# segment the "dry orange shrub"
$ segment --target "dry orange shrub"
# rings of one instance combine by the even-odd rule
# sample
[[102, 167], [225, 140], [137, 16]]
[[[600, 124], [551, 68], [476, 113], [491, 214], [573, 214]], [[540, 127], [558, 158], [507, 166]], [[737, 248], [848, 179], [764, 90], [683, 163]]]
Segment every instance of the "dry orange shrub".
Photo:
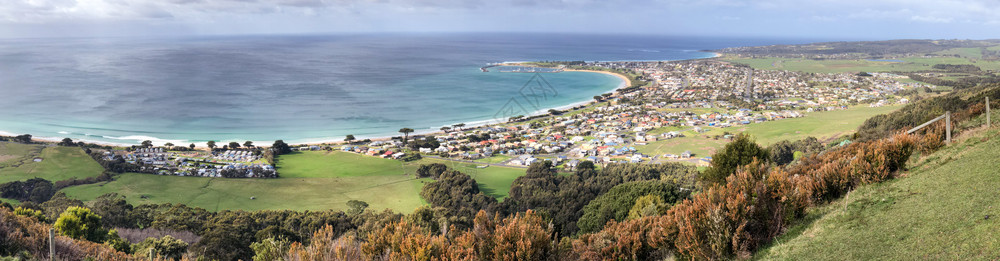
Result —
[[727, 179], [725, 184], [713, 186], [689, 199], [678, 203], [662, 216], [648, 217], [622, 222], [610, 222], [599, 232], [582, 235], [570, 242], [556, 243], [551, 226], [532, 211], [501, 219], [481, 211], [475, 216], [473, 228], [451, 237], [434, 234], [404, 221], [381, 228], [366, 236], [366, 242], [359, 242], [351, 236], [332, 239], [332, 228], [318, 231], [309, 247], [295, 243], [288, 252], [289, 260], [549, 260], [557, 259], [584, 260], [630, 260], [663, 259], [673, 254], [682, 259], [708, 260], [746, 258], [756, 249], [782, 233], [791, 221], [801, 217], [811, 205], [836, 198], [859, 185], [891, 179], [897, 170], [903, 169], [918, 139], [910, 135], [897, 135], [889, 139], [853, 144], [802, 159], [798, 165], [782, 169], [755, 162], [741, 168]]
[[[0, 242], [1, 254], [8, 251], [12, 253], [5, 254], [16, 254], [16, 252], [26, 251], [36, 258], [48, 259], [48, 232], [51, 226], [37, 221], [36, 219], [17, 215], [8, 209], [0, 208]], [[128, 255], [105, 245], [88, 241], [72, 239], [58, 234], [55, 239], [56, 257], [60, 260], [82, 260], [88, 258], [96, 260], [109, 260], [113, 261], [124, 260], [148, 260], [148, 259]]]

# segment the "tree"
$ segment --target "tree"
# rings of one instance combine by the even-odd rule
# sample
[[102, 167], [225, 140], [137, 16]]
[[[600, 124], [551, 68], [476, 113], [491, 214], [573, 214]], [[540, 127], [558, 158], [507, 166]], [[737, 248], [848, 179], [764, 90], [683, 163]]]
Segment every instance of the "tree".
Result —
[[108, 193], [98, 197], [91, 202], [92, 210], [95, 214], [102, 216], [102, 224], [106, 227], [118, 227], [133, 228], [137, 225], [131, 220], [130, 215], [134, 207], [126, 201], [125, 197], [116, 193]]
[[640, 197], [651, 195], [662, 198], [664, 202], [672, 203], [687, 197], [687, 193], [681, 191], [677, 185], [671, 182], [667, 182], [656, 180], [625, 183], [615, 186], [606, 193], [590, 201], [583, 209], [584, 214], [577, 223], [581, 233], [587, 233], [600, 231], [609, 220], [623, 221], [627, 219], [631, 210]]
[[429, 177], [436, 179], [443, 173], [448, 170], [447, 165], [440, 163], [433, 163], [429, 164], [423, 164], [419, 166], [416, 172], [418, 178], [422, 178]]
[[196, 146], [194, 143], [191, 143], [189, 146], [189, 148], [193, 150]]
[[131, 247], [130, 243], [126, 240], [120, 237], [115, 229], [111, 229], [107, 234], [105, 244], [109, 246], [118, 251], [126, 253], [131, 253]]
[[440, 130], [445, 132], [449, 132], [447, 131], [451, 130], [451, 127], [447, 126], [443, 126], [445, 127], [441, 127]]
[[14, 209], [14, 214], [21, 216], [29, 217], [34, 218], [38, 221], [40, 222], [44, 222], [47, 220], [46, 217], [42, 211], [28, 208], [27, 208], [18, 207]]
[[656, 195], [646, 195], [637, 199], [635, 203], [629, 211], [628, 220], [638, 219], [639, 218], [653, 216], [658, 216], [663, 214], [670, 205], [666, 204], [660, 196]]
[[59, 145], [64, 146], [72, 146], [76, 145], [73, 141], [72, 139], [68, 138], [64, 138], [59, 144]]
[[28, 134], [22, 134], [24, 135], [19, 135], [13, 138], [13, 141], [17, 142], [26, 143], [31, 143], [32, 139], [32, 135]]
[[103, 242], [107, 232], [101, 227], [101, 217], [93, 213], [88, 209], [83, 207], [71, 207], [61, 214], [53, 226], [57, 231], [66, 236], [77, 239], [85, 239], [94, 242]]
[[154, 256], [159, 256], [177, 260], [187, 251], [188, 244], [169, 235], [167, 235], [160, 238], [150, 237], [139, 243], [134, 246], [134, 252], [146, 258], [149, 258], [150, 250], [152, 248]]
[[253, 148], [254, 146], [253, 147], [253, 142], [251, 141], [245, 141], [243, 144], [243, 146], [249, 148]]
[[47, 201], [41, 204], [41, 209], [45, 212], [47, 219], [51, 220], [55, 220], [63, 213], [68, 209], [72, 207], [82, 207], [84, 206], [83, 202], [77, 199], [73, 199], [68, 197], [62, 192], [58, 192]]
[[726, 144], [724, 148], [712, 156], [711, 166], [704, 171], [700, 176], [701, 180], [710, 184], [720, 184], [725, 183], [726, 178], [735, 173], [738, 168], [748, 164], [755, 159], [766, 163], [769, 159], [769, 152], [755, 143], [749, 135], [745, 134], [738, 134], [730, 143]]
[[56, 190], [50, 181], [40, 178], [33, 178], [25, 181], [14, 181], [2, 184], [0, 184], [0, 197], [15, 199], [23, 202], [25, 201], [39, 203], [47, 202], [54, 195]]
[[237, 142], [230, 142], [228, 146], [229, 146], [230, 149], [236, 149], [240, 148], [240, 144]]
[[215, 141], [210, 140], [210, 141], [207, 142], [207, 147], [208, 147], [212, 150], [214, 150], [216, 147], [217, 146]]
[[786, 140], [781, 141], [771, 145], [768, 149], [770, 154], [770, 161], [775, 163], [779, 165], [784, 165], [789, 163], [794, 160], [794, 155], [795, 149], [792, 144], [792, 143]]
[[356, 140], [355, 136], [351, 134], [350, 134], [345, 137], [344, 141], [349, 143], [349, 144], [353, 142], [355, 140]]
[[291, 152], [291, 150], [290, 146], [281, 140], [276, 140], [273, 144], [271, 148], [272, 152], [273, 151], [274, 155], [279, 155], [286, 154]]
[[365, 209], [369, 206], [367, 202], [356, 200], [351, 200], [347, 202], [347, 207], [348, 205], [349, 209], [346, 213], [350, 214], [351, 215], [357, 215], [363, 213]]
[[599, 95], [595, 96], [593, 96], [593, 98], [594, 100], [599, 102], [601, 101], [603, 97]]
[[170, 142], [168, 142], [164, 144], [165, 147], [170, 148], [174, 146], [174, 144]]
[[263, 240], [252, 244], [251, 247], [254, 251], [253, 261], [263, 261], [284, 260], [283, 258], [288, 251], [291, 244], [286, 240], [283, 240], [271, 238], [267, 238]]
[[148, 140], [144, 140], [143, 142], [142, 140], [141, 146], [143, 147], [147, 147], [145, 148], [151, 147], [153, 146], [152, 141]]
[[401, 128], [399, 131], [399, 132], [404, 134], [403, 142], [404, 146], [407, 142], [409, 132], [410, 133], [414, 132], [414, 130], [410, 128]]
[[463, 123], [459, 123], [457, 124], [453, 124], [452, 127], [457, 129], [460, 130], [462, 130], [460, 129], [466, 125]]

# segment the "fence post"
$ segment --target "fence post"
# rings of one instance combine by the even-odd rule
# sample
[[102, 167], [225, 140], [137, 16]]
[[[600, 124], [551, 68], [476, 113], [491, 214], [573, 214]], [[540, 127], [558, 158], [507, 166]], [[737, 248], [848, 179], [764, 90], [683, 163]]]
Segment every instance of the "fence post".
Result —
[[951, 132], [951, 128], [950, 111], [948, 112], [946, 112], [946, 119], [945, 117], [946, 123], [946, 143], [949, 144], [951, 143], [952, 137]]
[[51, 228], [49, 230], [49, 243], [50, 247], [49, 248], [49, 252], [50, 260], [56, 260], [55, 253], [55, 248], [54, 239], [55, 235], [54, 230], [55, 229]]
[[990, 106], [989, 97], [985, 97], [986, 105], [986, 125], [987, 129], [991, 127], [991, 121], [990, 116], [991, 118], [990, 111]]

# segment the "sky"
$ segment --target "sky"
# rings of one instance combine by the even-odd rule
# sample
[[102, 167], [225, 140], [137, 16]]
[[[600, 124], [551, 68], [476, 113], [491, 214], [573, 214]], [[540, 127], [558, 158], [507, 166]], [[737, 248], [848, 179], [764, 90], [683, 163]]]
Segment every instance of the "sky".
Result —
[[0, 0], [0, 38], [176, 36], [202, 35], [370, 33], [391, 32], [537, 32], [711, 36], [870, 39], [1000, 39], [1000, 0], [487, 0], [142, 0]]

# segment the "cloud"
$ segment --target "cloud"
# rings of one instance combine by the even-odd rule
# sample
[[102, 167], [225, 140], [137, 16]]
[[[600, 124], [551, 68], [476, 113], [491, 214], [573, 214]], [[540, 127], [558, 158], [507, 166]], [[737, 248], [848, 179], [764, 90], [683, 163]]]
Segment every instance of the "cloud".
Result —
[[940, 17], [926, 16], [915, 15], [910, 17], [911, 20], [916, 21], [934, 23], [948, 23], [952, 22], [953, 18], [944, 18]]
[[796, 35], [804, 32], [816, 34], [836, 31], [855, 32], [858, 26], [884, 27], [893, 31], [910, 30], [914, 23], [931, 23], [943, 26], [975, 25], [989, 28], [974, 30], [982, 33], [996, 31], [1000, 15], [1000, 4], [995, 0], [666, 0], [0, 0], [0, 26], [29, 28], [27, 25], [122, 24], [130, 28], [170, 25], [179, 28], [193, 28], [204, 33], [252, 33], [366, 31], [553, 31], [580, 32], [677, 33], [711, 31], [718, 34], [735, 33], [777, 33]]

